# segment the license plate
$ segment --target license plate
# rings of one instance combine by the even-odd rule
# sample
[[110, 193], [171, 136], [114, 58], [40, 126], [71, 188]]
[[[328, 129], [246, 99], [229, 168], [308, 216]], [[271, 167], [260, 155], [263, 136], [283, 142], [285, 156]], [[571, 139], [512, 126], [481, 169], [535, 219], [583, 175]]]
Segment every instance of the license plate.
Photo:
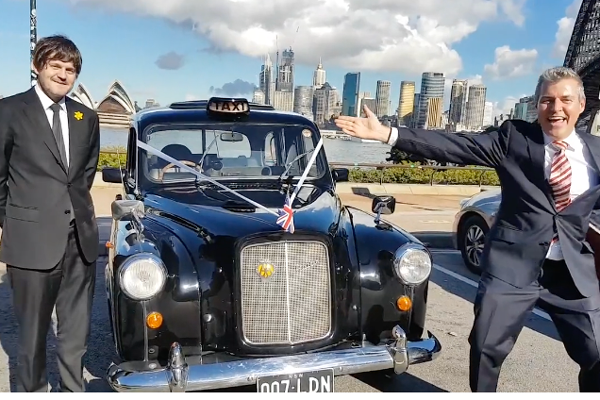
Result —
[[261, 377], [257, 379], [257, 391], [262, 393], [316, 392], [334, 392], [334, 369], [327, 369], [325, 370], [316, 371], [294, 374], [289, 374], [273, 376]]

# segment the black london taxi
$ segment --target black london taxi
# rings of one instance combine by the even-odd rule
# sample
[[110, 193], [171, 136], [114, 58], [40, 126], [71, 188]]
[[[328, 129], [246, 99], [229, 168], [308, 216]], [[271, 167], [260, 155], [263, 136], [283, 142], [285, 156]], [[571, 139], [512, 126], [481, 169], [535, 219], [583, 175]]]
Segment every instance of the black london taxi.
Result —
[[103, 181], [122, 184], [123, 192], [112, 204], [112, 223], [105, 277], [110, 320], [118, 364], [111, 364], [106, 379], [115, 391], [196, 391], [253, 386], [260, 392], [334, 392], [334, 376], [370, 372], [403, 374], [412, 364], [433, 361], [442, 349], [439, 340], [425, 328], [428, 286], [433, 258], [423, 244], [401, 228], [382, 220], [380, 215], [394, 212], [396, 201], [391, 195], [374, 197], [371, 213], [343, 205], [335, 190], [337, 182], [348, 181], [348, 169], [330, 169], [318, 127], [303, 115], [280, 111], [239, 98], [217, 98], [175, 103], [167, 107], [145, 110], [135, 115], [129, 132], [126, 163], [122, 168], [104, 168]]

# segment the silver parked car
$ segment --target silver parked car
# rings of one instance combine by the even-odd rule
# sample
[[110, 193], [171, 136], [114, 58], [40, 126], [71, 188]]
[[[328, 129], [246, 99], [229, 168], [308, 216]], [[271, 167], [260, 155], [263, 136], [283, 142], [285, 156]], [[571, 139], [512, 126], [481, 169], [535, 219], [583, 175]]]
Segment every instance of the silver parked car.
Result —
[[486, 236], [494, 221], [496, 213], [500, 205], [501, 199], [501, 188], [483, 191], [469, 198], [462, 200], [460, 210], [456, 215], [453, 225], [453, 229], [454, 247], [459, 250], [468, 269], [474, 273], [481, 274], [480, 263]]

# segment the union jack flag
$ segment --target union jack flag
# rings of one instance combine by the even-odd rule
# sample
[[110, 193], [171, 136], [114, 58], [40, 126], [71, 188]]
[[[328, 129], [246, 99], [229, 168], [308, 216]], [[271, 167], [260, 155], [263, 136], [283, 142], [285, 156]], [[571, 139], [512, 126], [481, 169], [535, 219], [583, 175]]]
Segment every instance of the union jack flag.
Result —
[[289, 193], [286, 197], [285, 203], [283, 209], [278, 211], [280, 215], [276, 222], [286, 231], [293, 234], [294, 233], [293, 210], [291, 206]]

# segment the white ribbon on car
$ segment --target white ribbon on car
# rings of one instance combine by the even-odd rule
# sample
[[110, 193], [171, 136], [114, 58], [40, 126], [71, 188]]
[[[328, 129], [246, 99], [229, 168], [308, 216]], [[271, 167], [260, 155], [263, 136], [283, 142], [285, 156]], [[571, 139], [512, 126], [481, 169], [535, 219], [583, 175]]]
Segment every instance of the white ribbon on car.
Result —
[[321, 137], [311, 156], [311, 157], [294, 191], [291, 196], [290, 201], [290, 206], [292, 205], [294, 200], [303, 184], [311, 168], [315, 161], [317, 156], [323, 145], [323, 137]]
[[[207, 181], [236, 196], [260, 209], [279, 217], [278, 213], [248, 198], [213, 179], [190, 167], [138, 139], [137, 142], [138, 147], [147, 151], [173, 164], [181, 169], [193, 174], [199, 178]], [[323, 144], [323, 138], [321, 137], [307, 165], [303, 174], [298, 182], [297, 186], [291, 197], [290, 205], [292, 203], [303, 184]]]
[[219, 187], [224, 190], [237, 196], [255, 206], [271, 214], [278, 216], [277, 212], [274, 211], [244, 196], [211, 178], [192, 168], [169, 156], [161, 151], [143, 142], [138, 139], [137, 142], [138, 147], [156, 155], [156, 156], [168, 161], [181, 169], [193, 174], [200, 178], [209, 182]]

